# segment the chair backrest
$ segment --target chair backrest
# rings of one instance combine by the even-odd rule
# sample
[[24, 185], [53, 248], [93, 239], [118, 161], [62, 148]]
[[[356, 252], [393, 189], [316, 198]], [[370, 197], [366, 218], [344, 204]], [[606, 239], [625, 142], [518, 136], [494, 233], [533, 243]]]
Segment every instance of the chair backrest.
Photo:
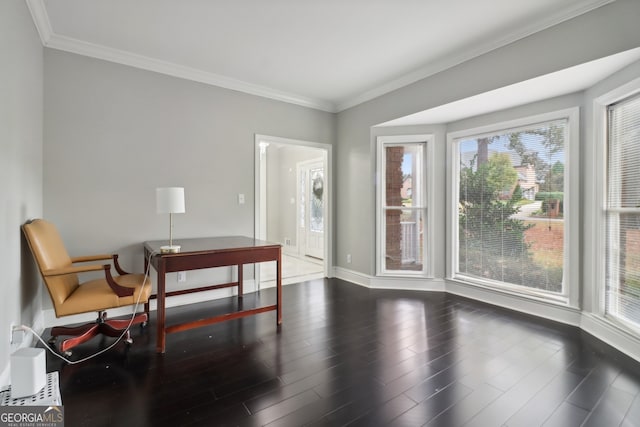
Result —
[[59, 306], [71, 295], [79, 285], [79, 280], [77, 274], [69, 274], [57, 276], [45, 276], [44, 272], [48, 270], [66, 267], [70, 267], [72, 263], [71, 259], [57, 230], [54, 224], [45, 220], [39, 219], [35, 219], [23, 225], [22, 228], [29, 246], [35, 259], [51, 298], [57, 315]]

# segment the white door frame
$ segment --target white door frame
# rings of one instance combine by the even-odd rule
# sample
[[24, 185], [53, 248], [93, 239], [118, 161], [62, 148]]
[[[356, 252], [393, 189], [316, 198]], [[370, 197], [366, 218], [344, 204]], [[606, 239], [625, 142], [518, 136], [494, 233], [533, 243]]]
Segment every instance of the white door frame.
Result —
[[[313, 148], [319, 149], [323, 151], [323, 159], [325, 163], [325, 204], [326, 222], [324, 236], [324, 276], [330, 278], [334, 276], [332, 275], [333, 267], [332, 263], [333, 255], [332, 245], [333, 239], [333, 211], [332, 207], [333, 181], [333, 165], [332, 146], [328, 144], [257, 134], [255, 134], [255, 161], [254, 163], [255, 171], [254, 175], [255, 179], [254, 191], [255, 205], [255, 227], [254, 234], [257, 239], [265, 239], [266, 235], [266, 204], [262, 201], [265, 191], [264, 185], [262, 185], [266, 166], [265, 158], [261, 153], [261, 143], [266, 143], [281, 144]], [[256, 264], [255, 275], [255, 280], [259, 285], [259, 264]]]

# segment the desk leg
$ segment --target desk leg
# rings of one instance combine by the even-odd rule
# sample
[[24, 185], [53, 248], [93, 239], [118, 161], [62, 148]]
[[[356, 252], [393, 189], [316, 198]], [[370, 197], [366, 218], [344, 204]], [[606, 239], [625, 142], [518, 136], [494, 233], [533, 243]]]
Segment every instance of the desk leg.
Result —
[[243, 297], [243, 266], [242, 264], [238, 264], [237, 268], [238, 286], [238, 297], [241, 298]]
[[[144, 270], [145, 274], [150, 274], [149, 259], [149, 255], [147, 250], [145, 247], [144, 254]], [[149, 300], [147, 300], [144, 304], [144, 312], [146, 313], [147, 317], [147, 322], [149, 322], [150, 316], [150, 307]]]
[[165, 302], [166, 296], [165, 281], [166, 271], [164, 262], [159, 259], [157, 274], [157, 308], [156, 312], [157, 322], [157, 334], [156, 353], [165, 353], [165, 340], [166, 336], [165, 329]]
[[276, 262], [276, 277], [277, 299], [277, 325], [281, 325], [282, 321], [282, 294], [281, 271], [281, 262], [282, 264], [281, 256], [281, 252], [279, 251]]

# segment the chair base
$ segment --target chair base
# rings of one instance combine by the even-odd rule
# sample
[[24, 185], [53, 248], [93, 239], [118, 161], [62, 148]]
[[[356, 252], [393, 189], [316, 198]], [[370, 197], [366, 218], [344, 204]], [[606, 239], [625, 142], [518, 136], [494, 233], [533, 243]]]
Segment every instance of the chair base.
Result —
[[[71, 336], [72, 338], [65, 339], [60, 343], [59, 350], [62, 353], [68, 352], [72, 348], [89, 340], [98, 335], [105, 335], [111, 337], [120, 337], [131, 323], [131, 326], [139, 324], [147, 325], [148, 317], [147, 313], [140, 313], [135, 315], [132, 322], [130, 319], [121, 320], [117, 319], [106, 319], [106, 312], [99, 312], [97, 320], [93, 323], [72, 327], [56, 326], [51, 329], [51, 336], [50, 343], [60, 336]], [[125, 335], [125, 342], [130, 345], [133, 341], [130, 336], [130, 332], [128, 330]]]

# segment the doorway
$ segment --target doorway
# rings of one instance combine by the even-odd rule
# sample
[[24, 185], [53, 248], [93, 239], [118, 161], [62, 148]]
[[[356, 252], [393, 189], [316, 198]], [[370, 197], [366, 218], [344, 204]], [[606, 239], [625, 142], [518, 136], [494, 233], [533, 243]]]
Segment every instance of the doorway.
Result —
[[[331, 218], [330, 214], [331, 186], [331, 145], [256, 134], [255, 141], [256, 158], [255, 165], [255, 219], [255, 234], [257, 238], [281, 244], [283, 249], [282, 276], [283, 284], [293, 283], [326, 277], [330, 277], [331, 241]], [[275, 282], [275, 263], [264, 263], [256, 265], [255, 275], [258, 288], [274, 286]]]
[[297, 181], [298, 179], [297, 202], [298, 244], [298, 255], [302, 257], [310, 257], [321, 260], [324, 258], [324, 163], [320, 157], [319, 159], [299, 162], [297, 165]]

